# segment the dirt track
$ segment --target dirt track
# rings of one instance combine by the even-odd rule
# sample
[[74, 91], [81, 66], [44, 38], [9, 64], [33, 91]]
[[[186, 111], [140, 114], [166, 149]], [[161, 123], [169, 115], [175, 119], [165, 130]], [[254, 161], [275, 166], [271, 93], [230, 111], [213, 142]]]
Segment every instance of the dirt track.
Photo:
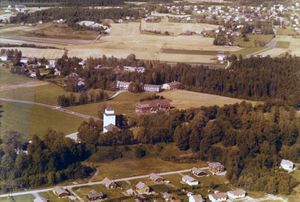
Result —
[[2, 91], [15, 90], [13, 89], [24, 88], [28, 88], [40, 86], [49, 84], [47, 83], [49, 82], [37, 81], [31, 81], [24, 83], [20, 84], [10, 85], [1, 85], [0, 88], [0, 92]]

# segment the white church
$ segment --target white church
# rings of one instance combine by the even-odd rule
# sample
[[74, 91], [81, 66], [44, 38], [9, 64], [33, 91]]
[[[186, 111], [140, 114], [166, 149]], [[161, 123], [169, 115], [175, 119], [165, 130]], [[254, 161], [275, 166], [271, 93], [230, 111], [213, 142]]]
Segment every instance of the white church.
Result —
[[118, 127], [116, 125], [116, 117], [115, 112], [111, 107], [107, 107], [104, 112], [103, 115], [103, 133], [106, 133], [117, 129], [118, 131]]

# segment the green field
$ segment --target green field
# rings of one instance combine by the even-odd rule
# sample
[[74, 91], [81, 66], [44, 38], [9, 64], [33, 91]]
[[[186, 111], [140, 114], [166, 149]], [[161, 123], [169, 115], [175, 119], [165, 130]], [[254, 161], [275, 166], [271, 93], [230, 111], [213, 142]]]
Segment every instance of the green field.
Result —
[[54, 105], [58, 104], [57, 103], [57, 97], [60, 95], [66, 94], [66, 92], [61, 88], [56, 85], [52, 84], [49, 83], [49, 84], [38, 86], [27, 88], [19, 88], [7, 91], [4, 91], [0, 92], [0, 96], [2, 97], [15, 99], [32, 101], [42, 103]]
[[267, 48], [263, 47], [246, 47], [248, 48], [244, 48], [238, 51], [233, 52], [232, 54], [234, 54], [238, 56], [241, 55], [244, 57], [246, 57], [248, 55], [264, 51], [265, 50], [267, 50]]
[[292, 29], [287, 29], [279, 28], [276, 30], [276, 34], [279, 35], [284, 35], [293, 36], [297, 35], [297, 32]]
[[272, 35], [263, 35], [247, 34], [249, 41], [244, 41], [242, 37], [235, 38], [235, 40], [234, 44], [239, 46], [242, 47], [252, 48], [255, 47], [262, 47], [264, 46], [273, 39], [274, 36]]
[[81, 123], [84, 119], [61, 112], [43, 107], [23, 104], [17, 104], [2, 102], [0, 102], [3, 106], [4, 114], [3, 114], [1, 130], [3, 132], [10, 130], [14, 130], [22, 132], [30, 137], [34, 134], [38, 134], [39, 136], [43, 136], [46, 131], [50, 128], [61, 132], [68, 133], [75, 132]]
[[33, 195], [21, 195], [23, 196], [19, 196], [8, 198], [0, 198], [0, 202], [33, 202], [34, 198]]
[[65, 198], [59, 198], [55, 195], [54, 194], [54, 193], [50, 191], [51, 192], [47, 192], [39, 193], [39, 195], [47, 199], [51, 202], [69, 202], [69, 200]]
[[74, 190], [82, 199], [86, 199], [87, 194], [93, 189], [97, 191], [97, 192], [101, 192], [105, 194], [106, 195], [108, 200], [114, 200], [118, 201], [119, 200], [128, 198], [129, 197], [125, 197], [122, 193], [122, 191], [120, 188], [114, 189], [108, 189], [102, 185], [92, 185], [94, 186], [90, 186], [82, 187], [74, 189]]
[[284, 41], [278, 41], [276, 45], [276, 48], [289, 48], [290, 42]]
[[9, 69], [5, 68], [3, 65], [3, 63], [0, 63], [0, 87], [1, 85], [16, 84], [20, 84], [25, 82], [30, 81], [30, 79], [24, 76], [13, 74], [9, 72]]
[[90, 115], [97, 115], [98, 111], [105, 106], [110, 106], [114, 108], [117, 114], [125, 114], [131, 117], [135, 117], [135, 108], [136, 102], [140, 101], [139, 100], [147, 95], [151, 95], [148, 93], [134, 93], [126, 92], [121, 94], [112, 100], [99, 103], [96, 103], [78, 106], [68, 107], [70, 110]]

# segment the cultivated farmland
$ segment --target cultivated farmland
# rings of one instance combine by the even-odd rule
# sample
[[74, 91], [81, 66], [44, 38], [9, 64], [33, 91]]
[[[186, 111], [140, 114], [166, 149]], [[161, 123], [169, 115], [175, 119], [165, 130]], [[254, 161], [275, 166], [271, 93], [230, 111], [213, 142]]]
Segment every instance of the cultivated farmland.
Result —
[[[232, 104], [239, 103], [245, 100], [216, 95], [201, 93], [183, 90], [175, 90], [171, 91], [165, 91], [159, 94], [161, 95], [168, 99], [172, 100], [171, 104], [175, 107], [179, 109], [198, 108], [196, 107], [207, 106], [211, 106], [215, 105], [222, 106], [228, 104]], [[257, 102], [250, 102], [254, 104]]]

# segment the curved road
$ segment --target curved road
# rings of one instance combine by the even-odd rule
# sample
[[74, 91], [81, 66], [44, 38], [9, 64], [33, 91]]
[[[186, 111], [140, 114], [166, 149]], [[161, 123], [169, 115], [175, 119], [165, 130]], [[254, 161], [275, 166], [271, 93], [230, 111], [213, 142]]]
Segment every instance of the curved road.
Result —
[[[0, 101], [14, 103], [24, 104], [40, 106], [66, 113], [72, 115], [77, 116], [81, 118], [88, 119], [92, 118], [96, 120], [98, 120], [100, 119], [96, 116], [88, 115], [73, 111], [70, 110], [59, 106], [46, 104], [37, 102], [22, 100], [6, 98], [1, 98], [0, 96]], [[126, 92], [125, 90], [122, 90], [118, 91], [113, 95], [109, 98], [107, 99], [109, 100], [113, 99], [122, 93]]]

